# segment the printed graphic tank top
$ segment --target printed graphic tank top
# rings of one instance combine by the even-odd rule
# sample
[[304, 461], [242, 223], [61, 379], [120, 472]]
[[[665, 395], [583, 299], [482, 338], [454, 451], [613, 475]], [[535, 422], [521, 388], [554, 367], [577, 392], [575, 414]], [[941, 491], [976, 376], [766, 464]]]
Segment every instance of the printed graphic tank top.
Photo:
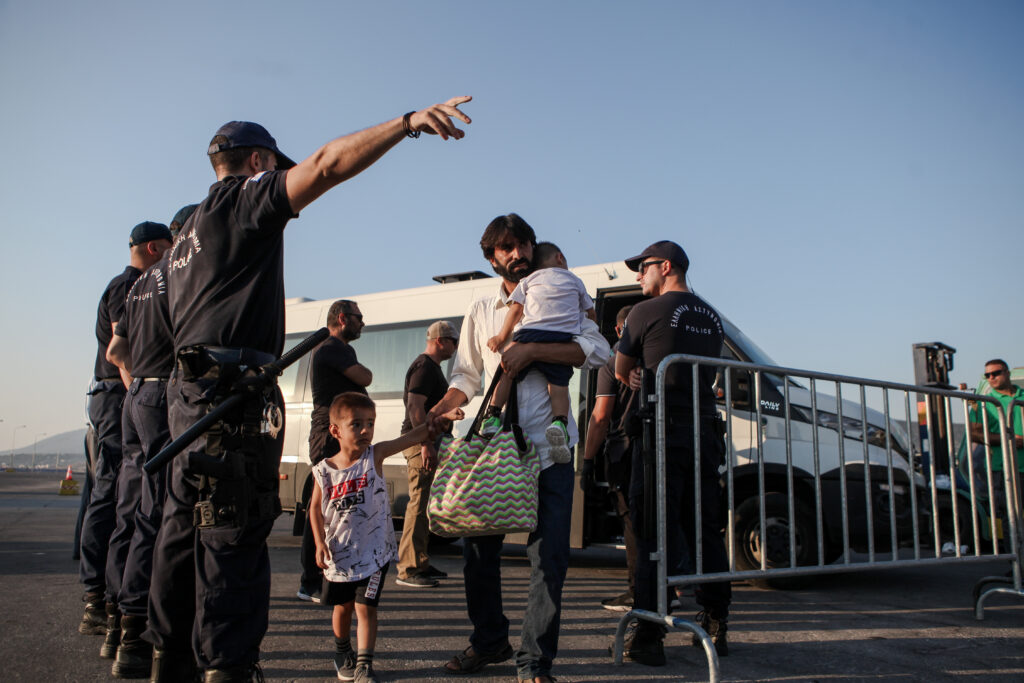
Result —
[[369, 446], [356, 463], [340, 471], [325, 460], [313, 467], [313, 474], [323, 493], [322, 503], [327, 543], [332, 559], [324, 573], [328, 580], [336, 582], [354, 582], [369, 576], [396, 557], [397, 547], [384, 478], [378, 475], [374, 467], [373, 446]]

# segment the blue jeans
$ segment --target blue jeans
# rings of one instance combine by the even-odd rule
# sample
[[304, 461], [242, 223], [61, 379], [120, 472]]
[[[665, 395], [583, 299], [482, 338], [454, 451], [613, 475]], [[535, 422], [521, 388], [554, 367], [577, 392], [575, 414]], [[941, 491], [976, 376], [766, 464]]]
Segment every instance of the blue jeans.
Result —
[[[549, 674], [556, 654], [560, 620], [562, 586], [568, 569], [570, 526], [574, 480], [572, 464], [553, 464], [539, 474], [539, 492], [538, 527], [528, 538], [527, 553], [531, 568], [527, 607], [523, 619], [520, 648], [516, 654], [516, 664], [520, 679]], [[509, 622], [502, 609], [500, 558], [504, 535], [464, 538], [464, 573], [468, 615], [474, 627], [469, 642], [477, 653], [493, 653], [503, 648], [508, 640]]]

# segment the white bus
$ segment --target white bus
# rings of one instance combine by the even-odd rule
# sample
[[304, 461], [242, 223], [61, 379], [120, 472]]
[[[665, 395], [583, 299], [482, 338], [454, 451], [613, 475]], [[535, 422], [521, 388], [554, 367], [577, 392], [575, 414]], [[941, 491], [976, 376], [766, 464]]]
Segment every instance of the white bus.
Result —
[[[373, 372], [373, 382], [367, 389], [377, 405], [376, 440], [398, 437], [404, 414], [402, 397], [405, 374], [412, 360], [424, 350], [426, 329], [435, 320], [446, 319], [461, 328], [462, 318], [474, 300], [495, 295], [500, 281], [480, 271], [435, 277], [437, 284], [409, 289], [337, 297], [357, 301], [367, 324], [354, 345], [359, 361]], [[760, 426], [741, 373], [734, 373], [733, 412], [728, 430], [734, 451], [735, 506], [757, 506], [757, 442], [760, 438], [766, 458], [766, 500], [770, 503], [786, 492], [784, 473], [785, 455], [783, 419], [786, 410], [780, 378], [768, 377], [762, 388]], [[308, 356], [285, 371], [280, 383], [287, 405], [284, 455], [281, 466], [281, 498], [285, 509], [293, 509], [309, 483], [308, 439], [312, 406]], [[621, 262], [571, 268], [583, 281], [595, 302], [598, 325], [610, 343], [614, 343], [614, 324], [618, 310], [643, 298], [634, 273]], [[574, 498], [571, 534], [571, 547], [621, 544], [622, 529], [609, 500], [585, 501], [577, 486]], [[286, 350], [324, 324], [332, 300], [289, 299], [286, 303]], [[797, 476], [810, 475], [812, 428], [799, 404], [807, 402], [806, 391], [793, 381], [790, 392], [790, 420], [808, 423], [794, 431], [793, 441], [807, 442], [793, 453]], [[819, 396], [819, 461], [823, 476], [831, 468], [838, 487], [838, 425], [828, 426], [829, 404]], [[722, 357], [767, 365], [777, 365], [723, 315], [725, 337]], [[385, 460], [385, 476], [396, 524], [402, 519], [408, 498], [404, 457], [400, 453]], [[569, 386], [583, 439], [594, 394], [596, 371], [576, 371]], [[857, 479], [860, 445], [859, 436], [844, 433], [849, 488], [863, 491], [863, 476]], [[900, 427], [892, 427], [892, 441], [900, 471], [911, 477], [909, 438]], [[816, 522], [812, 513], [799, 516], [797, 539], [815, 539]], [[739, 548], [738, 562], [759, 565], [759, 550], [751, 540], [749, 548]], [[826, 508], [825, 533], [841, 541], [842, 531]], [[770, 523], [786, 526], [773, 535], [786, 539], [788, 557], [788, 522], [784, 515], [774, 517], [769, 509]], [[797, 552], [802, 564], [816, 562], [816, 549], [807, 544]], [[869, 462], [885, 462], [884, 438], [881, 447], [871, 445]], [[872, 430], [884, 430], [884, 416], [873, 410], [868, 411]], [[480, 400], [479, 394], [465, 409], [467, 416], [475, 416]], [[750, 529], [737, 529], [736, 539], [755, 539]], [[825, 553], [838, 558], [842, 545], [830, 544]], [[814, 510], [813, 497], [798, 508], [803, 511]], [[844, 405], [844, 414], [857, 416], [859, 408]], [[574, 456], [578, 471], [582, 455], [582, 441]], [[469, 417], [456, 430], [468, 428]], [[451, 360], [442, 367], [449, 374]], [[872, 479], [884, 482], [884, 475]]]

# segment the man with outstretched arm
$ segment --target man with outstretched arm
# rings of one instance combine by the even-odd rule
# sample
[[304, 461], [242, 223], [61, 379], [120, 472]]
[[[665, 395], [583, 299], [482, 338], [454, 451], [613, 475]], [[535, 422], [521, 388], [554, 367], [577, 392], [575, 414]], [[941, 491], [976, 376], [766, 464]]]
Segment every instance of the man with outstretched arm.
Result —
[[[168, 300], [177, 356], [168, 391], [168, 414], [172, 437], [177, 437], [225, 398], [236, 382], [282, 354], [284, 336], [283, 232], [287, 222], [326, 191], [363, 171], [406, 137], [418, 137], [421, 131], [459, 140], [464, 134], [453, 121], [471, 122], [457, 107], [472, 98], [458, 97], [331, 141], [297, 165], [279, 150], [275, 140], [261, 125], [236, 120], [219, 128], [207, 150], [217, 179], [176, 240], [169, 259]], [[154, 644], [152, 681], [189, 680], [197, 664], [208, 682], [249, 681], [258, 671], [259, 646], [268, 624], [270, 569], [266, 539], [279, 512], [278, 471], [282, 448], [280, 391], [273, 385], [261, 393], [252, 392], [244, 403], [174, 459], [162, 524], [155, 547], [147, 639]]]
[[[511, 214], [495, 218], [486, 228], [480, 242], [483, 254], [501, 279], [497, 293], [474, 302], [465, 316], [448, 392], [429, 412], [433, 418], [466, 403], [480, 389], [482, 376], [488, 384], [500, 364], [513, 377], [535, 361], [599, 368], [608, 358], [611, 350], [593, 321], [584, 318], [580, 335], [565, 343], [512, 343], [499, 353], [488, 350], [487, 341], [502, 329], [510, 296], [519, 280], [531, 273], [535, 232], [519, 215]], [[552, 662], [557, 653], [562, 588], [569, 560], [569, 535], [574, 479], [572, 462], [554, 463], [545, 433], [553, 418], [546, 378], [538, 371], [529, 371], [518, 386], [520, 425], [536, 446], [540, 460], [538, 526], [529, 536], [527, 550], [531, 565], [530, 585], [516, 662], [518, 680], [532, 682], [551, 681]], [[504, 535], [464, 538], [464, 572], [467, 609], [473, 628], [469, 646], [444, 665], [447, 675], [472, 674], [489, 664], [510, 660], [514, 651], [508, 639], [510, 622], [504, 613], [501, 591], [500, 558]], [[577, 428], [571, 414], [567, 417], [570, 449], [578, 440]]]

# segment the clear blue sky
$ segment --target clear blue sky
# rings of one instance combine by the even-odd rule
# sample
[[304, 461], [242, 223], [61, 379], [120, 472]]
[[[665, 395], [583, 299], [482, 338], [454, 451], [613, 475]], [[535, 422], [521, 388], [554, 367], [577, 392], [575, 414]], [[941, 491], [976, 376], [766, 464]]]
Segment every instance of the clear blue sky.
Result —
[[2, 189], [3, 391], [0, 401], [0, 451], [9, 447], [14, 426], [17, 444], [84, 425], [85, 390], [92, 372], [96, 302], [105, 285], [128, 262], [127, 234], [141, 220], [168, 222], [179, 206], [202, 199], [214, 178], [204, 151], [213, 132], [228, 119], [263, 122], [290, 156], [301, 159], [330, 139], [458, 94], [474, 95], [466, 110], [474, 121], [463, 141], [407, 140], [369, 170], [309, 207], [287, 230], [285, 251], [287, 295], [322, 298], [428, 284], [433, 274], [487, 268], [476, 245], [483, 227], [496, 215], [516, 210], [576, 264], [620, 260], [658, 239], [674, 238], [691, 254], [691, 284], [783, 365], [905, 382], [912, 382], [911, 344], [939, 340], [958, 348], [953, 379], [974, 384], [985, 360], [995, 355], [1024, 366], [1018, 277], [1024, 240], [1024, 4], [1012, 1], [712, 2], [181, 2], [167, 3], [0, 0], [0, 185]]

